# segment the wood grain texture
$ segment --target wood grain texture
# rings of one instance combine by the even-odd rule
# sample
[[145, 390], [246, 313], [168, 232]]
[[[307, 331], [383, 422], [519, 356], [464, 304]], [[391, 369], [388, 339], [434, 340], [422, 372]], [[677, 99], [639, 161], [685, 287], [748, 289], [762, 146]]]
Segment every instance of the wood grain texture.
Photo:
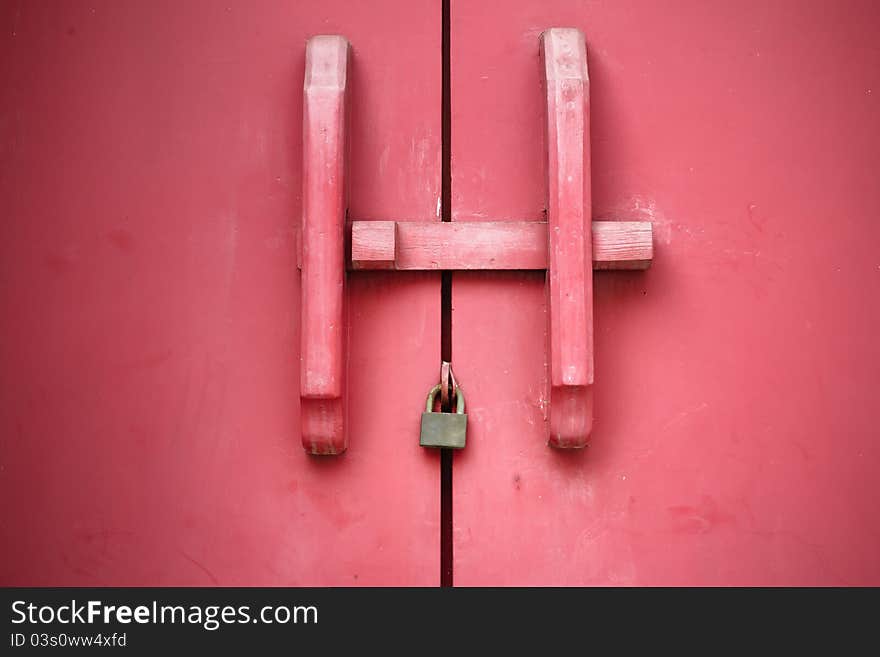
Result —
[[[541, 270], [547, 268], [547, 223], [532, 221], [425, 222], [353, 221], [352, 226], [352, 269], [443, 270]], [[652, 226], [650, 222], [594, 221], [592, 233], [593, 268], [597, 270], [629, 270], [648, 269], [653, 257]]]
[[352, 246], [351, 269], [395, 269], [397, 257], [397, 222], [391, 221], [357, 221], [352, 223]]
[[649, 221], [592, 221], [592, 258], [594, 270], [643, 270], [649, 268], [653, 259], [653, 224]]
[[551, 28], [541, 35], [541, 51], [546, 98], [545, 127], [548, 235], [548, 285], [550, 388], [549, 421], [549, 444], [561, 448], [580, 448], [585, 446], [592, 428], [593, 347], [590, 159], [589, 148], [589, 84], [584, 36], [579, 30], [571, 28]]
[[301, 359], [301, 419], [303, 448], [311, 454], [339, 454], [347, 449], [345, 381], [347, 363], [346, 344], [344, 231], [346, 204], [346, 167], [347, 81], [350, 46], [345, 37], [331, 35], [312, 37], [307, 44], [304, 89], [303, 143], [302, 298]]

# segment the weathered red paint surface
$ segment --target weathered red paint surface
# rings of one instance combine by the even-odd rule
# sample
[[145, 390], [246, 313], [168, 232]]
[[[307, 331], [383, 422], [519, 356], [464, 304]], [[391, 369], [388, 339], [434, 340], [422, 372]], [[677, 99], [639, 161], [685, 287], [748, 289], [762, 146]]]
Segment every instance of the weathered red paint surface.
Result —
[[880, 56], [875, 46], [880, 10], [871, 2], [680, 2], [514, 2], [500, 12], [493, 4], [452, 0], [452, 108], [453, 220], [541, 219], [545, 193], [538, 35], [551, 26], [574, 26], [585, 32], [590, 72], [593, 218], [653, 221], [655, 236], [654, 262], [646, 272], [595, 272], [595, 422], [586, 450], [559, 451], [546, 446], [547, 340], [543, 273], [455, 272], [453, 279], [453, 355], [456, 375], [468, 393], [468, 448], [454, 456], [455, 584], [880, 584], [880, 517], [876, 512], [880, 458], [874, 409], [880, 382], [880, 273], [877, 170], [880, 166]]
[[[322, 0], [315, 2], [134, 2], [3, 3], [0, 13], [0, 196], [4, 208], [0, 231], [0, 363], [0, 583], [40, 585], [283, 585], [436, 584], [439, 580], [439, 468], [436, 454], [418, 448], [419, 413], [439, 363], [439, 276], [432, 273], [363, 273], [349, 277], [351, 450], [341, 457], [309, 458], [299, 444], [299, 286], [294, 231], [301, 213], [302, 99], [306, 39], [315, 34], [344, 33], [352, 42], [352, 211], [357, 217], [394, 216], [434, 221], [440, 186], [440, 3], [386, 0], [365, 4]], [[376, 381], [382, 381], [383, 404], [376, 404]]]
[[[439, 459], [417, 445], [419, 415], [440, 361], [439, 277], [433, 272], [350, 272], [350, 449], [341, 457], [311, 458], [300, 449], [300, 291], [294, 227], [302, 212], [302, 91], [307, 37], [343, 33], [352, 44], [351, 217], [436, 222], [440, 180], [440, 2], [355, 2], [4, 4], [0, 10], [0, 194], [5, 218], [0, 224], [0, 501], [0, 583], [42, 585], [238, 585], [437, 584], [439, 567]], [[878, 9], [872, 2], [618, 3], [548, 0], [541, 3], [452, 2], [453, 218], [459, 221], [544, 221], [546, 191], [539, 35], [550, 26], [573, 26], [585, 32], [591, 79], [592, 213], [596, 220], [651, 221], [656, 233], [650, 271], [594, 274], [595, 422], [589, 448], [563, 451], [547, 447], [548, 331], [544, 272], [455, 272], [453, 287], [454, 371], [468, 395], [468, 447], [454, 456], [456, 584], [880, 584], [880, 518], [875, 512], [880, 454], [873, 408], [880, 383], [878, 207]]]

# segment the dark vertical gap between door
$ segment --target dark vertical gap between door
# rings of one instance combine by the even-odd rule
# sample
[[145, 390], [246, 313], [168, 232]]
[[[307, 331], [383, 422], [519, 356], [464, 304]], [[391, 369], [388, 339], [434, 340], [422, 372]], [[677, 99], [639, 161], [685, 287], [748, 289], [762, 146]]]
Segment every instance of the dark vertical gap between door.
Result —
[[[451, 133], [450, 30], [450, 0], [442, 0], [442, 86], [441, 133], [442, 137], [441, 194], [441, 220], [445, 222], [451, 221]], [[440, 542], [441, 587], [453, 587], [453, 505], [452, 484], [453, 450], [443, 449], [441, 453], [441, 517]], [[452, 362], [452, 271], [443, 271], [441, 276], [441, 360]]]

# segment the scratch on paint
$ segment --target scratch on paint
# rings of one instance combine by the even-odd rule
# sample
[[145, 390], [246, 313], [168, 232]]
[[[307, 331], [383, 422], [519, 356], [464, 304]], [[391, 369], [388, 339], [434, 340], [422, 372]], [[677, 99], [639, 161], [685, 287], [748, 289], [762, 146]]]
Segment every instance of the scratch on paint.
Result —
[[179, 552], [189, 561], [197, 567], [204, 573], [208, 576], [215, 586], [219, 586], [220, 584], [218, 580], [212, 572], [208, 568], [185, 552], [185, 551], [179, 548]]
[[662, 426], [661, 431], [667, 430], [681, 423], [690, 415], [701, 411], [709, 407], [708, 403], [705, 401], [689, 409], [682, 410], [678, 414], [668, 421]]

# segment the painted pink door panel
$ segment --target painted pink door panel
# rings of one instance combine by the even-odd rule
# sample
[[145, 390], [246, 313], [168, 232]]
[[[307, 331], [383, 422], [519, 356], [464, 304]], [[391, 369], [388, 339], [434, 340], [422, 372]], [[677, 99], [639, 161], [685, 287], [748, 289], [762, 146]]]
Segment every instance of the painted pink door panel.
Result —
[[539, 272], [457, 272], [453, 279], [453, 354], [456, 374], [468, 394], [468, 448], [454, 456], [454, 572], [456, 585], [558, 584], [880, 584], [880, 517], [876, 512], [880, 458], [874, 409], [880, 382], [880, 272], [877, 171], [880, 167], [880, 58], [876, 46], [880, 9], [872, 2], [678, 2], [583, 3], [560, 0], [508, 3], [502, 13], [491, 3], [452, 1], [452, 187], [454, 220], [543, 220], [545, 188], [538, 36], [549, 26], [576, 26], [586, 34], [591, 98], [592, 215], [595, 220], [652, 220], [654, 227], [654, 262], [647, 272], [594, 273], [595, 403], [591, 444], [583, 451], [558, 451], [546, 446], [545, 423], [548, 383], [545, 277]]
[[440, 8], [437, 2], [390, 0], [367, 4], [323, 0], [304, 2], [151, 3], [133, 2], [3, 3], [0, 42], [0, 195], [4, 207], [0, 229], [0, 333], [0, 503], [2, 510], [0, 582], [9, 585], [279, 585], [438, 584], [439, 463], [417, 444], [419, 408], [439, 362], [439, 275], [429, 272], [352, 274], [349, 281], [351, 446], [343, 457], [322, 459], [304, 455], [299, 436], [299, 290], [295, 230], [301, 211], [302, 105], [305, 40], [318, 33], [343, 33], [352, 43], [351, 215], [435, 221], [440, 185]]

